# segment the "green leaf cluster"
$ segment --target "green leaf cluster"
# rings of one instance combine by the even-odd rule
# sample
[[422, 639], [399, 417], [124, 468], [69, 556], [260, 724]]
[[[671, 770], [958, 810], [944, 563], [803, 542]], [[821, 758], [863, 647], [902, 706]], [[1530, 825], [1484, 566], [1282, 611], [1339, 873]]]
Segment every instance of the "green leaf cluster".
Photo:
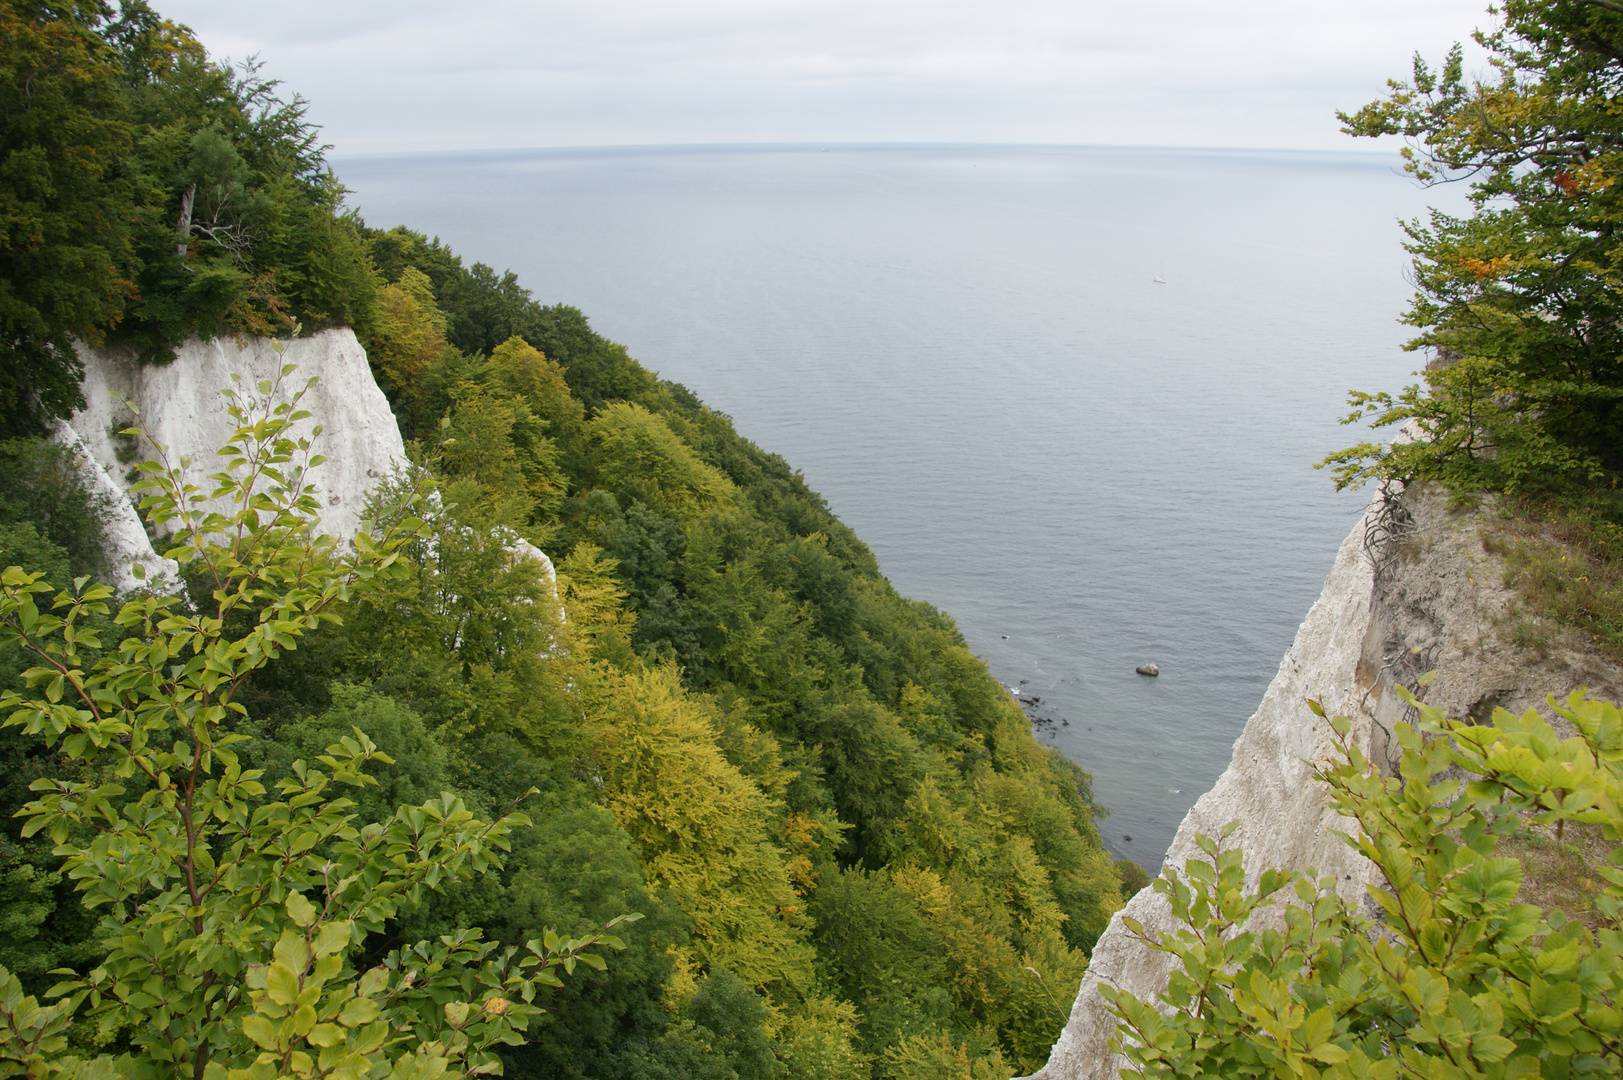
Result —
[[[1396, 730], [1403, 752], [1397, 775], [1383, 776], [1352, 743], [1347, 719], [1334, 720], [1341, 756], [1316, 768], [1339, 810], [1359, 826], [1343, 838], [1371, 862], [1379, 877], [1367, 888], [1374, 913], [1348, 902], [1333, 879], [1269, 869], [1250, 887], [1237, 850], [1202, 837], [1203, 857], [1164, 874], [1154, 886], [1169, 902], [1178, 930], [1152, 933], [1128, 922], [1144, 944], [1179, 961], [1166, 991], [1151, 1003], [1108, 987], [1100, 990], [1120, 1024], [1112, 1044], [1132, 1065], [1122, 1075], [1380, 1078], [1489, 1078], [1615, 1075], [1623, 1061], [1623, 922], [1623, 710], [1575, 692], [1562, 704], [1549, 704], [1577, 733], [1564, 738], [1534, 710], [1519, 717], [1498, 709], [1488, 726], [1452, 720], [1411, 697], [1420, 719]], [[1495, 852], [1499, 841], [1524, 829], [1571, 821], [1598, 827], [1613, 847], [1599, 874], [1606, 884], [1587, 920], [1519, 901], [1523, 866]]]

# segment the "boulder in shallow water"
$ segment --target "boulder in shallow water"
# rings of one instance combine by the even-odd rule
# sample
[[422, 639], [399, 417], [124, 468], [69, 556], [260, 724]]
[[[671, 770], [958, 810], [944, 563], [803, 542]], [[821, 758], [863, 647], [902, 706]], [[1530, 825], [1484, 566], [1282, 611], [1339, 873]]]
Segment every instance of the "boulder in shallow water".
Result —
[[1158, 665], [1152, 662], [1140, 665], [1135, 669], [1136, 673], [1146, 676], [1158, 676], [1159, 672]]

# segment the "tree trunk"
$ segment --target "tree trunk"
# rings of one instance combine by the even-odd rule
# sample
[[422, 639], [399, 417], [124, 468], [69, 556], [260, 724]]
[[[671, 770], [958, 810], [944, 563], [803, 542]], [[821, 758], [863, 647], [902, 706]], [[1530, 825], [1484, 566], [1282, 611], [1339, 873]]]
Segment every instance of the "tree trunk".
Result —
[[183, 259], [186, 255], [191, 231], [192, 216], [196, 184], [188, 186], [183, 195], [182, 201], [181, 212], [176, 228], [179, 238], [176, 249], [177, 256]]

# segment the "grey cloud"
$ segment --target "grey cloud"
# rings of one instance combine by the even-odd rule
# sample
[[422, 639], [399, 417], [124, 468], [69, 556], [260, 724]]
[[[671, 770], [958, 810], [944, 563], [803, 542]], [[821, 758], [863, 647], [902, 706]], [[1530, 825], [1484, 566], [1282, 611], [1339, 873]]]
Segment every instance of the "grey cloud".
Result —
[[1436, 55], [1486, 19], [1480, 0], [1232, 0], [1165, 0], [1133, 10], [1099, 0], [974, 2], [963, 0], [600, 0], [592, 4], [506, 0], [449, 5], [412, 0], [222, 4], [208, 0], [159, 0], [160, 11], [191, 25], [216, 55], [260, 54], [268, 71], [307, 96], [339, 152], [664, 142], [838, 141], [995, 141], [1344, 148], [1332, 114], [1379, 94], [1385, 78], [1405, 72], [1411, 50]]

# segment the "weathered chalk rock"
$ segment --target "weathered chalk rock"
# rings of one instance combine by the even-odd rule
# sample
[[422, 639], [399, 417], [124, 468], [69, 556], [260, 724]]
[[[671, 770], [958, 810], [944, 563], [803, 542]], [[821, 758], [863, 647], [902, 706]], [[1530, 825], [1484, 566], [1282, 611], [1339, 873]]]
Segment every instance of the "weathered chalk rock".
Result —
[[[540, 563], [543, 577], [556, 603], [557, 600], [557, 583], [554, 565], [549, 557], [540, 549], [521, 537], [514, 536], [510, 545], [514, 557], [533, 559]], [[557, 614], [560, 620], [567, 619], [561, 603], [557, 607]]]
[[[135, 584], [128, 567], [135, 561], [155, 566], [153, 553], [127, 496], [131, 462], [167, 454], [171, 461], [190, 458], [189, 476], [202, 487], [223, 462], [214, 454], [235, 428], [221, 391], [229, 386], [252, 398], [261, 398], [256, 385], [262, 380], [280, 381], [276, 391], [283, 400], [313, 376], [319, 379], [299, 404], [313, 416], [299, 425], [303, 433], [320, 426], [314, 449], [328, 459], [311, 475], [321, 503], [320, 529], [342, 539], [356, 531], [368, 493], [405, 459], [403, 442], [389, 404], [373, 378], [363, 347], [349, 329], [335, 329], [292, 341], [278, 354], [269, 339], [191, 341], [181, 346], [174, 361], [163, 367], [142, 366], [120, 351], [80, 348], [86, 371], [83, 387], [88, 405], [58, 430], [58, 440], [85, 453], [88, 479], [131, 512], [115, 507], [111, 526], [116, 584], [123, 589]], [[136, 424], [137, 418], [153, 439], [132, 440], [117, 433]], [[281, 368], [289, 364], [298, 366], [290, 376], [280, 377]], [[173, 565], [158, 568], [173, 575]]]
[[[53, 434], [54, 440], [72, 455], [85, 487], [102, 508], [105, 528], [104, 539], [112, 578], [109, 582], [120, 594], [144, 585], [160, 588], [178, 578], [178, 566], [171, 560], [162, 558], [155, 552], [135, 506], [123, 486], [88, 452], [76, 431], [67, 424], [59, 423]], [[142, 579], [134, 577], [137, 565], [142, 569]]]
[[[1241, 822], [1235, 837], [1252, 885], [1263, 869], [1279, 867], [1333, 874], [1345, 899], [1368, 905], [1366, 886], [1376, 871], [1333, 833], [1356, 825], [1331, 811], [1324, 790], [1310, 775], [1308, 762], [1324, 760], [1334, 751], [1330, 726], [1307, 710], [1307, 700], [1318, 699], [1329, 714], [1351, 717], [1353, 741], [1389, 775], [1399, 762], [1393, 726], [1413, 719], [1413, 709], [1395, 692], [1400, 684], [1451, 715], [1486, 721], [1495, 707], [1521, 712], [1584, 686], [1599, 700], [1623, 700], [1623, 667], [1594, 651], [1578, 632], [1518, 611], [1493, 539], [1501, 524], [1491, 498], [1470, 512], [1451, 506], [1446, 490], [1421, 483], [1391, 501], [1378, 496], [1342, 545], [1328, 579], [1258, 708], [1237, 740], [1229, 768], [1187, 814], [1166, 857], [1173, 867], [1196, 855], [1195, 834], [1216, 835], [1229, 820]], [[1174, 928], [1163, 900], [1145, 888], [1115, 917], [1097, 944], [1067, 1025], [1044, 1068], [1035, 1075], [1043, 1080], [1116, 1080], [1119, 1066], [1106, 1045], [1115, 1025], [1096, 989], [1104, 982], [1148, 1000], [1165, 985], [1171, 962], [1128, 936], [1121, 915], [1137, 917], [1149, 931]], [[1505, 627], [1531, 620], [1541, 645], [1532, 651], [1518, 644]], [[1419, 676], [1435, 670], [1435, 682], [1421, 688]]]
[[[1329, 755], [1333, 732], [1306, 708], [1308, 698], [1319, 698], [1328, 710], [1352, 712], [1358, 703], [1357, 668], [1369, 615], [1373, 571], [1362, 550], [1362, 524], [1342, 545], [1319, 601], [1314, 604], [1257, 710], [1237, 740], [1229, 768], [1187, 814], [1168, 852], [1167, 861], [1176, 867], [1199, 853], [1194, 841], [1196, 834], [1217, 835], [1228, 821], [1241, 821], [1232, 841], [1246, 851], [1244, 862], [1252, 883], [1265, 867], [1313, 867], [1336, 876], [1349, 900], [1362, 895], [1368, 867], [1333, 834], [1351, 824], [1332, 811], [1305, 763]], [[1146, 887], [1114, 916], [1095, 948], [1069, 1020], [1039, 1077], [1043, 1080], [1114, 1080], [1118, 1066], [1106, 1044], [1116, 1025], [1096, 990], [1102, 982], [1146, 998], [1165, 986], [1171, 967], [1169, 959], [1140, 945], [1121, 922], [1124, 915], [1139, 919], [1148, 930], [1173, 928], [1166, 901]], [[1369, 721], [1355, 728], [1355, 737], [1367, 745]]]

